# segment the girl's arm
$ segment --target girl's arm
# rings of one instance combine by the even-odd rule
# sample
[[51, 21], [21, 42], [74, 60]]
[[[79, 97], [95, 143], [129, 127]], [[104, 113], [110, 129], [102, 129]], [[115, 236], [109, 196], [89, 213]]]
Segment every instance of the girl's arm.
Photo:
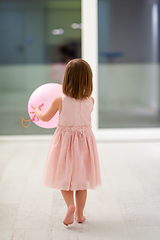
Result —
[[49, 119], [50, 121], [59, 109], [60, 114], [62, 110], [62, 97], [57, 97], [52, 103], [50, 107], [45, 113], [41, 111], [41, 106], [39, 106], [36, 108], [35, 109], [32, 105], [32, 107], [35, 111], [31, 113], [35, 113], [36, 117], [41, 120], [45, 122], [49, 121]]

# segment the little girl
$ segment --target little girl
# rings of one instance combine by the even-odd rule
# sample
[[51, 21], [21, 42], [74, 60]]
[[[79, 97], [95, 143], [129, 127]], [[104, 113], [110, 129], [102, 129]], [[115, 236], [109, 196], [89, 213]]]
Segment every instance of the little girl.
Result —
[[[48, 186], [48, 187], [60, 189], [68, 208], [67, 213], [63, 222], [67, 226], [73, 223], [75, 218], [78, 223], [82, 223], [85, 219], [83, 212], [86, 201], [88, 188], [92, 189], [101, 184], [99, 161], [95, 139], [91, 127], [91, 114], [93, 110], [94, 100], [91, 96], [93, 88], [92, 77], [92, 71], [90, 65], [85, 61], [81, 59], [73, 59], [66, 66], [62, 86], [64, 95], [55, 99], [46, 113], [44, 113], [40, 110], [42, 105], [37, 108], [33, 107], [35, 116], [43, 121], [49, 121], [59, 110], [59, 122], [51, 142], [45, 166], [43, 180], [44, 185]], [[74, 192], [75, 190], [76, 208], [74, 202]]]

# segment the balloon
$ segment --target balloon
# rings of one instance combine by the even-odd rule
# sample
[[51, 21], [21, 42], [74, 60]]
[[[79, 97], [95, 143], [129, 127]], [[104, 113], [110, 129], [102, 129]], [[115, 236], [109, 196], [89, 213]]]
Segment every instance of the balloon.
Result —
[[32, 94], [29, 99], [28, 104], [28, 112], [31, 118], [35, 124], [43, 128], [53, 128], [57, 127], [59, 116], [59, 110], [50, 121], [46, 122], [44, 122], [39, 119], [39, 122], [36, 117], [33, 120], [34, 114], [29, 112], [33, 112], [34, 110], [31, 106], [37, 107], [42, 104], [44, 104], [41, 108], [42, 112], [46, 112], [49, 108], [54, 99], [58, 97], [63, 95], [62, 90], [62, 85], [54, 83], [47, 83], [49, 84], [45, 84], [37, 88]]

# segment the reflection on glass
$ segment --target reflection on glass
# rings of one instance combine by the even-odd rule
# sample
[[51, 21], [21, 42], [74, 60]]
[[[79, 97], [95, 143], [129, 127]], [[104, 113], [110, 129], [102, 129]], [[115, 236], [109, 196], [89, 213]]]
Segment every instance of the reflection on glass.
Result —
[[[79, 0], [67, 0], [63, 1], [59, 0], [47, 1], [30, 1], [26, 0], [18, 1], [4, 1], [0, 1], [0, 99], [1, 103], [0, 108], [0, 123], [0, 134], [41, 134], [52, 133], [54, 129], [43, 129], [32, 123], [29, 128], [25, 129], [22, 127], [21, 122], [22, 116], [25, 119], [29, 119], [27, 104], [30, 96], [36, 88], [43, 84], [53, 82], [62, 83], [63, 75], [65, 68], [66, 62], [71, 59], [81, 57], [81, 1]], [[74, 23], [78, 23], [78, 28], [71, 28]]]
[[120, 0], [98, 0], [98, 44], [99, 63], [98, 67], [99, 75], [99, 128], [133, 128], [156, 127], [160, 127], [160, 106], [159, 95], [160, 91], [159, 84], [159, 40], [158, 36], [159, 22], [159, 13], [158, 2], [155, 0], [151, 1], [147, 0], [134, 1]]

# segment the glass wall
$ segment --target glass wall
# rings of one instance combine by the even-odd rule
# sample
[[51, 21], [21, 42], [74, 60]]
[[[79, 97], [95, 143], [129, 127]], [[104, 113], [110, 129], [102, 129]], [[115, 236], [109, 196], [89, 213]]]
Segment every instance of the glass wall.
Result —
[[160, 95], [159, 72], [160, 68], [159, 61], [159, 25], [159, 5], [157, 0], [136, 0], [98, 0], [98, 56], [99, 60], [98, 65], [98, 84], [99, 106], [99, 128], [149, 128], [160, 127]]
[[16, 1], [1, 0], [0, 3], [0, 103], [0, 135], [9, 135], [13, 134], [17, 135], [24, 134], [42, 134], [53, 133], [54, 129], [42, 129], [33, 123], [27, 128], [23, 128], [21, 124], [22, 116], [25, 120], [29, 119], [28, 110], [28, 100], [33, 91], [42, 84], [54, 82], [61, 84], [66, 63], [71, 59], [81, 57], [81, 0], [76, 0], [38, 1], [30, 1], [26, 0]]

